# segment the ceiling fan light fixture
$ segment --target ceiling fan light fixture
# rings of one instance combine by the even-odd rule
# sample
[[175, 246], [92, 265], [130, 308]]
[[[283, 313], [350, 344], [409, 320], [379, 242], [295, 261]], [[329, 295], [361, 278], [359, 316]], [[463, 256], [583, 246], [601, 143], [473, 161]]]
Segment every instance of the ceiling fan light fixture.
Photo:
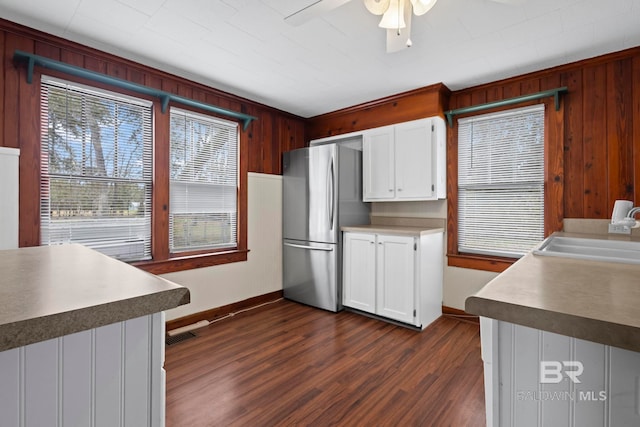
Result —
[[375, 15], [382, 15], [386, 12], [389, 7], [391, 0], [364, 0], [365, 6], [369, 12]]
[[413, 11], [415, 15], [420, 16], [426, 13], [434, 6], [437, 1], [438, 0], [411, 0], [411, 3], [413, 7]]
[[398, 29], [405, 28], [406, 24], [404, 18], [404, 0], [391, 0], [389, 5], [386, 11], [385, 11], [379, 24], [379, 27], [387, 29]]

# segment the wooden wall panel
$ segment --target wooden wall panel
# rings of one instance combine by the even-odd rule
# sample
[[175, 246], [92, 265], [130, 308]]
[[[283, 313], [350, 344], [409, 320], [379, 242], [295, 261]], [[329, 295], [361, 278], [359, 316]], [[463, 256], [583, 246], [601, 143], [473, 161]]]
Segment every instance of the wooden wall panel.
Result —
[[583, 93], [584, 97], [583, 112], [583, 157], [584, 201], [584, 216], [588, 218], [605, 218], [608, 210], [607, 193], [607, 129], [606, 100], [607, 96], [606, 77], [606, 64], [600, 64], [586, 68], [583, 73]]
[[61, 51], [61, 55], [60, 60], [70, 65], [84, 67], [84, 58], [82, 54], [63, 48]]
[[13, 66], [13, 61], [12, 57], [15, 50], [22, 50], [33, 51], [34, 45], [32, 40], [25, 39], [9, 33], [5, 35], [5, 45], [3, 65], [4, 65], [4, 120], [5, 124], [4, 129], [4, 137], [3, 144], [8, 147], [19, 148], [19, 105], [20, 95], [19, 91], [20, 83], [20, 71]]
[[433, 116], [443, 116], [443, 106], [447, 105], [450, 93], [449, 89], [440, 83], [412, 91], [373, 101], [311, 118], [308, 123], [307, 134], [308, 140], [312, 140], [401, 122]]
[[568, 93], [563, 96], [563, 101], [565, 114], [564, 137], [564, 208], [565, 216], [571, 218], [584, 217], [584, 190], [583, 167], [583, 146], [582, 141], [583, 119], [582, 72], [578, 70], [573, 70], [561, 74], [561, 86], [568, 87]]
[[[6, 83], [5, 85], [3, 81], [0, 85], [0, 146], [11, 146], [5, 143], [5, 106], [6, 102], [5, 91]], [[0, 31], [0, 51], [3, 55], [4, 58], [6, 58], [6, 54], [5, 41], [6, 37], [4, 32]], [[2, 74], [3, 78], [5, 77], [4, 72], [5, 67], [6, 69], [6, 59], [0, 63], [0, 71]]]
[[516, 81], [514, 82], [506, 82], [502, 85], [503, 93], [503, 99], [506, 99], [516, 97], [522, 95], [521, 86], [520, 82]]
[[633, 144], [632, 148], [633, 152], [633, 168], [634, 198], [636, 204], [640, 204], [640, 55], [638, 55], [633, 58], [632, 69], [631, 91], [633, 95], [632, 108], [633, 140]]
[[[261, 162], [262, 142], [258, 136], [261, 135], [264, 122], [263, 118], [260, 115], [260, 111], [251, 105], [248, 109], [247, 113], [253, 116], [259, 117], [258, 119], [259, 123], [253, 123], [248, 130], [247, 135], [248, 143], [252, 148], [249, 152], [248, 164], [249, 170], [256, 172], [261, 171]], [[259, 130], [255, 128], [259, 126]]]
[[[632, 199], [634, 191], [633, 187], [633, 154], [632, 133], [633, 129], [632, 122], [632, 99], [633, 93], [629, 90], [632, 74], [632, 59], [624, 59], [607, 64], [607, 102], [606, 100], [608, 153], [607, 161], [609, 199]], [[610, 205], [608, 214], [613, 208]]]
[[305, 127], [300, 125], [298, 122], [285, 118], [279, 118], [277, 125], [277, 138], [280, 142], [281, 145], [278, 153], [272, 153], [272, 164], [274, 169], [278, 171], [277, 173], [282, 173], [282, 157], [281, 153], [303, 147], [307, 144], [300, 144], [300, 140], [305, 138]]
[[532, 78], [532, 79], [521, 82], [520, 86], [520, 90], [521, 94], [526, 94], [539, 92], [540, 90], [540, 78]]
[[478, 105], [487, 103], [487, 90], [486, 90], [482, 88], [479, 89], [471, 92], [471, 105]]
[[559, 111], [555, 109], [554, 100], [550, 98], [546, 100], [545, 117], [546, 115], [545, 138], [549, 143], [545, 144], [545, 158], [547, 158], [545, 172], [545, 200], [544, 204], [545, 218], [545, 236], [562, 229], [562, 222], [565, 217], [563, 199], [564, 195], [563, 146], [561, 142], [564, 134], [564, 113], [565, 105], [561, 103]]
[[540, 78], [539, 85], [539, 91], [543, 91], [555, 89], [562, 86], [561, 81], [561, 73], [555, 73], [550, 75], [546, 76]]

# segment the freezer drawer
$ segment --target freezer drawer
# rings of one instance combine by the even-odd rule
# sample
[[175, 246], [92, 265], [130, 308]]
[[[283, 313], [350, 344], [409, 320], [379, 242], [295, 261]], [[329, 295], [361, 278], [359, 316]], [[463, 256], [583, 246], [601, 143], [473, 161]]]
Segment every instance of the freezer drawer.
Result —
[[335, 244], [329, 244], [290, 240], [283, 240], [283, 292], [285, 298], [319, 308], [335, 312], [341, 310], [341, 299], [339, 293], [338, 271], [339, 267], [339, 246]]

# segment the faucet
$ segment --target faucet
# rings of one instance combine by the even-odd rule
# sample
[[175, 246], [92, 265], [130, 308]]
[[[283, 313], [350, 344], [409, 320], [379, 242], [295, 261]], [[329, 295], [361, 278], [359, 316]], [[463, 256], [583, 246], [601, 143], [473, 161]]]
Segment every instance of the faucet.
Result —
[[611, 221], [608, 227], [609, 233], [624, 234], [631, 234], [631, 228], [635, 227], [637, 223], [634, 216], [640, 211], [640, 206], [636, 207], [633, 207], [633, 202], [626, 200], [617, 200], [615, 203]]
[[622, 227], [629, 232], [624, 234], [630, 234], [630, 229], [636, 226], [637, 222], [635, 219], [635, 215], [640, 212], [640, 206], [634, 207], [629, 210], [625, 217], [616, 223]]
[[630, 209], [625, 218], [625, 220], [629, 219], [633, 219], [635, 222], [635, 219], [634, 218], [636, 213], [640, 212], [640, 206], [638, 207], [634, 207]]

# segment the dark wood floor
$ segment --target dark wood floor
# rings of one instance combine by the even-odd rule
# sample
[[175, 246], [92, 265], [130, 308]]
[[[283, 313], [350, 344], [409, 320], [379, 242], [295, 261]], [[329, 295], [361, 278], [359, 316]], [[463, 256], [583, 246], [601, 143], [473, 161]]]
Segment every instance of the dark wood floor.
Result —
[[188, 426], [413, 426], [485, 426], [482, 367], [478, 324], [442, 317], [421, 333], [349, 312], [330, 313], [288, 301], [280, 301], [197, 330], [197, 338], [166, 347], [167, 389], [167, 427]]

